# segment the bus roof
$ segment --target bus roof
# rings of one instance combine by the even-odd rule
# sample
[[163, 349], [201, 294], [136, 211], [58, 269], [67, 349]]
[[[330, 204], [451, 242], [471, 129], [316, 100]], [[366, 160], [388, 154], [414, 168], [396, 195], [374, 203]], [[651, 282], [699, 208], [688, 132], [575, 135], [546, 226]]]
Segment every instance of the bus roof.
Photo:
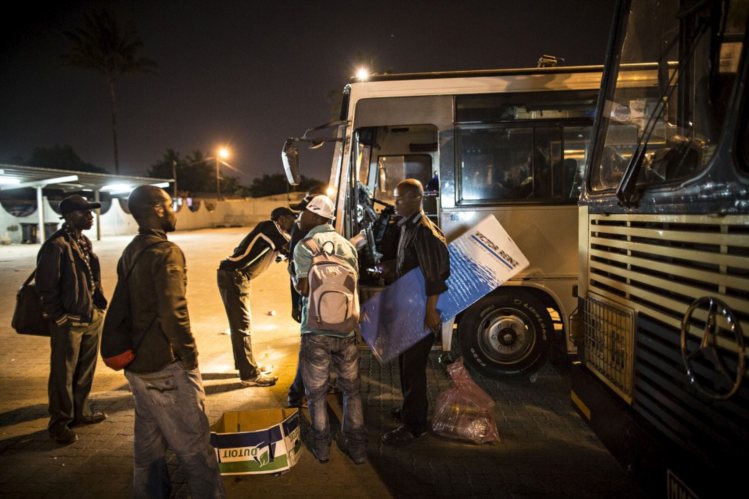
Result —
[[[601, 65], [591, 65], [587, 66], [565, 66], [543, 67], [517, 68], [470, 70], [446, 71], [432, 72], [390, 73], [374, 73], [369, 76], [366, 82], [408, 80], [454, 78], [484, 77], [541, 74], [575, 73], [582, 72], [601, 72], [603, 68]], [[357, 83], [361, 81], [352, 76], [351, 83]]]

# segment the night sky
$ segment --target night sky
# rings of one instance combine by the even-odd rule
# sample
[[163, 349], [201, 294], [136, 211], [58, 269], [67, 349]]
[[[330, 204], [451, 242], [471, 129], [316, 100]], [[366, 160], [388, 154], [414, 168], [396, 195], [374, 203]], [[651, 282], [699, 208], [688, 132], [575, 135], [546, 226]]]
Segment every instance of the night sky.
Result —
[[[16, 162], [30, 157], [33, 148], [68, 144], [86, 161], [113, 171], [110, 106], [106, 81], [101, 74], [62, 66], [60, 56], [69, 46], [60, 32], [82, 25], [83, 14], [93, 6], [108, 7], [121, 22], [133, 22], [145, 45], [141, 53], [160, 64], [157, 75], [125, 76], [118, 80], [119, 144], [121, 173], [141, 175], [171, 147], [184, 155], [198, 149], [209, 153], [225, 143], [234, 151], [230, 162], [242, 171], [241, 181], [248, 185], [256, 175], [281, 172], [280, 149], [286, 137], [300, 135], [306, 129], [329, 121], [342, 89], [358, 65], [365, 61], [377, 71], [405, 72], [532, 67], [542, 53], [564, 57], [568, 65], [603, 64], [614, 0], [470, 0], [400, 1], [276, 0], [272, 2], [248, 1], [154, 1], [42, 2], [30, 1], [13, 3], [21, 12], [4, 15], [0, 23], [0, 162]], [[327, 181], [329, 152], [311, 151], [302, 154], [302, 174]]]

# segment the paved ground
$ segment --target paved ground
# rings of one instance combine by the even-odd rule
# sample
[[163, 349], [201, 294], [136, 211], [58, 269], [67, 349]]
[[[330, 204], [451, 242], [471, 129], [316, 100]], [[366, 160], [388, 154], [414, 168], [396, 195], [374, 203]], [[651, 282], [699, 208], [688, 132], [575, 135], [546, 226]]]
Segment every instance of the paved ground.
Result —
[[[525, 379], [494, 381], [478, 377], [477, 382], [497, 400], [495, 415], [502, 441], [496, 445], [475, 446], [451, 441], [430, 435], [405, 448], [392, 449], [379, 444], [379, 434], [393, 426], [388, 413], [399, 401], [397, 366], [382, 366], [363, 349], [361, 372], [370, 448], [368, 464], [356, 466], [334, 446], [331, 461], [322, 466], [304, 449], [299, 463], [285, 475], [224, 477], [229, 497], [506, 497], [511, 498], [560, 497], [639, 497], [634, 484], [572, 409], [569, 400], [569, 381], [563, 369], [547, 366], [534, 384]], [[125, 497], [131, 496], [133, 406], [124, 376], [99, 363], [92, 395], [95, 405], [109, 414], [108, 421], [79, 429], [80, 441], [61, 448], [48, 439], [46, 431], [49, 348], [47, 339], [17, 335], [9, 327], [15, 291], [32, 269], [39, 246], [0, 246], [0, 404], [0, 495], [13, 498], [72, 497], [78, 498]], [[299, 340], [296, 325], [289, 317], [288, 281], [284, 265], [276, 265], [253, 284], [254, 344], [260, 363], [273, 365], [280, 379], [276, 387], [243, 389], [234, 374], [229, 337], [225, 335], [226, 321], [214, 279], [217, 264], [238, 242], [247, 229], [235, 228], [179, 232], [169, 237], [183, 247], [188, 261], [188, 299], [206, 389], [209, 420], [216, 421], [224, 411], [280, 407], [295, 371]], [[115, 237], [93, 244], [102, 259], [106, 292], [112, 293], [116, 260], [131, 237]], [[429, 366], [430, 402], [451, 385], [434, 351]], [[190, 496], [179, 463], [173, 458], [174, 497]], [[340, 403], [331, 395], [331, 412], [340, 414]], [[303, 437], [306, 433], [306, 414], [303, 414]]]

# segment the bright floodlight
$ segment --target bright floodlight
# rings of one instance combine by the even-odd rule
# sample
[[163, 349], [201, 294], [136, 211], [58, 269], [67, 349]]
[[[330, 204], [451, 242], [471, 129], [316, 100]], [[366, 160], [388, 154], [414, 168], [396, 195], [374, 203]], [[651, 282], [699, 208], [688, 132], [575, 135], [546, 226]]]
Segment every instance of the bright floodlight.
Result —
[[328, 187], [326, 190], [326, 194], [327, 196], [332, 198], [335, 195], [336, 191], [333, 187]]
[[102, 187], [101, 190], [103, 192], [110, 192], [111, 194], [115, 194], [128, 193], [134, 189], [134, 186], [126, 183], [112, 183], [114, 184], [109, 184]]
[[358, 81], [366, 81], [369, 79], [370, 75], [369, 70], [365, 67], [359, 67], [356, 71], [355, 76]]
[[223, 159], [227, 159], [230, 157], [230, 153], [229, 149], [225, 147], [221, 147], [218, 151], [218, 156]]
[[20, 184], [20, 180], [17, 178], [10, 177], [0, 176], [0, 185], [15, 185]]

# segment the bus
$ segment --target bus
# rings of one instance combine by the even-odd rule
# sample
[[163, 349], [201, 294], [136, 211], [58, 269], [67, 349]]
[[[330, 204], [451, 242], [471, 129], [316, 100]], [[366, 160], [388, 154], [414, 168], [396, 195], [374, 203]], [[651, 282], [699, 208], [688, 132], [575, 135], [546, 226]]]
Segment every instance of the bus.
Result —
[[[749, 387], [746, 364], [749, 329], [749, 107], [747, 42], [749, 1], [620, 0], [610, 40], [579, 207], [580, 281], [577, 294], [584, 328], [577, 359], [571, 369], [571, 401], [608, 448], [639, 481], [650, 497], [737, 497], [747, 493], [745, 473], [749, 468]], [[625, 82], [623, 64], [655, 64], [652, 76], [658, 80], [657, 88], [629, 88]]]
[[[462, 353], [469, 367], [491, 377], [522, 374], [532, 376], [546, 362], [552, 345], [571, 355], [576, 349], [571, 333], [571, 318], [576, 308], [578, 229], [577, 205], [603, 67], [587, 66], [373, 75], [366, 81], [354, 81], [344, 88], [340, 121], [308, 130], [302, 137], [287, 139], [282, 154], [290, 184], [299, 182], [299, 143], [310, 142], [314, 148], [326, 140], [335, 143], [329, 185], [336, 203], [336, 229], [348, 238], [365, 229], [372, 250], [362, 259], [361, 290], [363, 300], [384, 285], [367, 271], [378, 262], [393, 259], [397, 244], [392, 208], [394, 187], [405, 178], [417, 178], [425, 187], [424, 210], [438, 224], [450, 242], [486, 216], [494, 215], [530, 261], [531, 266], [460, 314], [454, 323], [443, 327], [442, 350], [451, 351], [454, 325]], [[630, 85], [646, 85], [641, 72], [630, 70]]]

